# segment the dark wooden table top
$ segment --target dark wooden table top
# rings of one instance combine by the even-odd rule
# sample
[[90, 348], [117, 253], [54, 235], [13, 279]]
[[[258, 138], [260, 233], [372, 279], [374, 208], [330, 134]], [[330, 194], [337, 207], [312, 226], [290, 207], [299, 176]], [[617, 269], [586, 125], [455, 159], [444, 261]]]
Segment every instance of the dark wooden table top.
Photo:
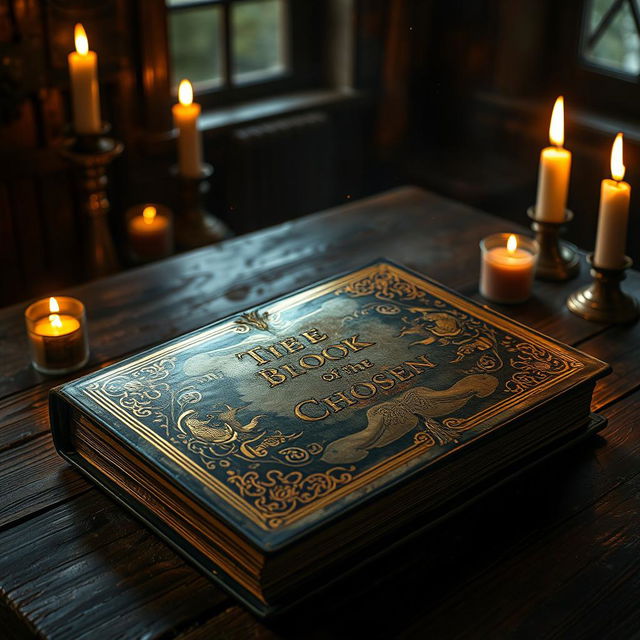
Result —
[[[386, 637], [473, 638], [629, 638], [640, 633], [640, 430], [637, 426], [640, 403], [640, 325], [617, 327], [592, 324], [571, 315], [564, 306], [566, 295], [589, 278], [584, 265], [580, 278], [566, 284], [535, 283], [535, 297], [523, 305], [499, 309], [514, 318], [611, 363], [614, 372], [596, 388], [593, 408], [610, 419], [606, 430], [517, 478], [423, 537], [419, 537], [280, 620], [263, 624], [191, 567], [116, 504], [70, 469], [54, 450], [48, 426], [47, 392], [62, 379], [46, 379], [29, 368], [21, 304], [0, 311], [0, 637], [199, 639], [214, 638]], [[418, 270], [476, 299], [480, 238], [496, 231], [518, 230], [510, 223], [415, 188], [403, 188], [72, 289], [87, 305], [92, 353], [88, 370], [343, 270], [384, 255]], [[640, 294], [640, 274], [631, 273], [624, 286]]]

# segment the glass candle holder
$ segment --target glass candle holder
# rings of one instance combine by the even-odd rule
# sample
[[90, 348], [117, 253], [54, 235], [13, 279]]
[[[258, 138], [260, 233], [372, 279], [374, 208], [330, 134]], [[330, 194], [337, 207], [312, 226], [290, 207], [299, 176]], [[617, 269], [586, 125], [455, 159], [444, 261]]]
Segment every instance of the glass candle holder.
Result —
[[25, 312], [25, 318], [32, 364], [37, 371], [49, 375], [60, 375], [79, 369], [87, 363], [89, 355], [88, 337], [86, 327], [85, 307], [81, 301], [71, 297], [63, 296], [39, 300], [30, 305]]
[[132, 260], [136, 262], [147, 262], [167, 257], [173, 253], [173, 216], [171, 210], [162, 204], [146, 203], [130, 207], [125, 213], [129, 253]]
[[523, 302], [530, 298], [539, 250], [539, 245], [534, 239], [518, 234], [499, 233], [486, 237], [480, 242], [481, 258], [480, 292], [482, 296], [491, 301], [502, 304], [514, 304]]

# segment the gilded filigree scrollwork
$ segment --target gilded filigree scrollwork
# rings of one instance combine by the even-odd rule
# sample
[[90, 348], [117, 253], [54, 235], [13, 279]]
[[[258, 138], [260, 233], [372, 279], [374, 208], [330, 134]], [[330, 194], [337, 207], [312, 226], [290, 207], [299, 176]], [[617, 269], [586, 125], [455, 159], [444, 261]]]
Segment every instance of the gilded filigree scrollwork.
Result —
[[354, 465], [353, 466], [334, 467], [323, 473], [306, 474], [298, 470], [284, 472], [278, 469], [272, 469], [262, 475], [255, 471], [250, 471], [240, 474], [228, 469], [228, 482], [236, 488], [241, 496], [251, 501], [254, 507], [265, 517], [267, 526], [277, 528], [282, 525], [286, 517], [302, 506], [311, 503], [353, 480]]
[[397, 298], [408, 300], [413, 300], [421, 298], [425, 295], [425, 291], [414, 284], [400, 277], [396, 271], [383, 264], [376, 272], [357, 281], [349, 283], [343, 287], [335, 291], [335, 295], [346, 294], [352, 297], [359, 297], [372, 295], [379, 299], [386, 300], [393, 300]]
[[570, 370], [582, 367], [580, 361], [567, 358], [562, 358], [548, 350], [536, 345], [525, 342], [517, 342], [513, 348], [516, 354], [510, 361], [511, 366], [517, 370], [505, 384], [506, 391], [513, 393], [519, 393], [541, 384], [550, 378], [565, 373]]

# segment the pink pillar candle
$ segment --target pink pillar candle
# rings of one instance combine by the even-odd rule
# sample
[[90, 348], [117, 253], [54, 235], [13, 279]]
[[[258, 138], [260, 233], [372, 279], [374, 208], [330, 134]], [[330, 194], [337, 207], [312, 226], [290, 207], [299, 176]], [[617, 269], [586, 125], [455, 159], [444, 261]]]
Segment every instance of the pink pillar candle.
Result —
[[513, 304], [523, 302], [530, 298], [539, 248], [536, 241], [527, 237], [513, 234], [502, 233], [489, 236], [481, 241], [481, 261], [480, 292], [483, 297], [491, 301], [502, 304]]

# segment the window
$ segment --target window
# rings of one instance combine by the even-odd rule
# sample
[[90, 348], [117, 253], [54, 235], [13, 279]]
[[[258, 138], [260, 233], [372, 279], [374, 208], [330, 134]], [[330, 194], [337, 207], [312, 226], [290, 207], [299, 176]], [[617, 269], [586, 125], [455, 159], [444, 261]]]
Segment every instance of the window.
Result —
[[621, 75], [636, 78], [640, 72], [640, 6], [637, 0], [589, 0], [585, 5], [586, 11], [581, 51], [584, 60], [600, 69], [604, 73], [611, 72]]
[[289, 2], [285, 0], [166, 0], [168, 10], [169, 40], [173, 86], [177, 86], [181, 78], [189, 78], [198, 93], [217, 91], [273, 82], [289, 75]]

